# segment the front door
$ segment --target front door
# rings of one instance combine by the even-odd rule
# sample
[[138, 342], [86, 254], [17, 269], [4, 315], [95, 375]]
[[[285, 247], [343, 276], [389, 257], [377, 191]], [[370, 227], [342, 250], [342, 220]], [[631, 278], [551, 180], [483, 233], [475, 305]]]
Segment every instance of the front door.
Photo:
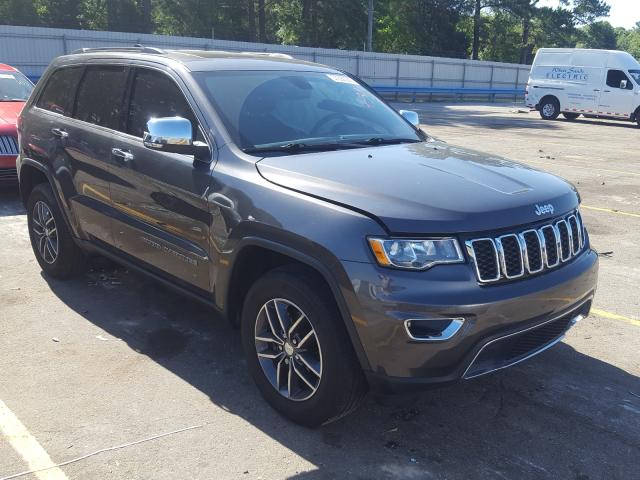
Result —
[[111, 153], [115, 166], [115, 174], [111, 184], [111, 194], [117, 213], [114, 223], [114, 235], [117, 248], [153, 269], [206, 291], [210, 290], [209, 234], [210, 216], [205, 195], [210, 184], [211, 174], [210, 164], [187, 155], [156, 151], [144, 147], [142, 140], [147, 121], [151, 118], [179, 116], [191, 120], [195, 132], [199, 132], [198, 121], [181, 90], [171, 76], [156, 69], [136, 68], [132, 74], [128, 114], [121, 133], [115, 135]]
[[636, 97], [633, 89], [634, 85], [632, 81], [624, 71], [611, 69], [607, 71], [600, 99], [598, 113], [601, 115], [629, 118], [633, 112]]

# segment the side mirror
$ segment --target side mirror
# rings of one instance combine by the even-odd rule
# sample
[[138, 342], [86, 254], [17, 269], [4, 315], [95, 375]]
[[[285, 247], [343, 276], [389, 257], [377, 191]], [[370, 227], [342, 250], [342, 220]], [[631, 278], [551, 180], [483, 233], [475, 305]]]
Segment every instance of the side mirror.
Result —
[[192, 126], [190, 121], [181, 117], [166, 117], [162, 118], [153, 118], [148, 121], [146, 131], [144, 132], [143, 143], [145, 147], [150, 149], [172, 153], [177, 153], [189, 155], [195, 154], [196, 150], [193, 140], [193, 133]]
[[627, 80], [621, 80], [620, 85], [620, 89], [627, 89], [628, 84]]
[[418, 112], [407, 110], [399, 110], [399, 113], [407, 120], [413, 125], [417, 127], [419, 124], [419, 117], [417, 113]]

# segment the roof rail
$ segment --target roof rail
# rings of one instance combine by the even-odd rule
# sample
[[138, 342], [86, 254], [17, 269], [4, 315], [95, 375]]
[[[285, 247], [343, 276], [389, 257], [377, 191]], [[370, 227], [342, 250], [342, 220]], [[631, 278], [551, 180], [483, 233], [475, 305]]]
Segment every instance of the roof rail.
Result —
[[271, 52], [258, 52], [244, 51], [239, 53], [243, 54], [259, 56], [263, 56], [277, 58], [290, 59], [294, 59], [294, 57], [288, 54], [283, 53]]
[[139, 44], [134, 45], [136, 46], [128, 47], [110, 47], [88, 48], [81, 48], [72, 52], [72, 54], [76, 54], [96, 52], [133, 52], [155, 54], [165, 54], [166, 52], [160, 48], [143, 46]]

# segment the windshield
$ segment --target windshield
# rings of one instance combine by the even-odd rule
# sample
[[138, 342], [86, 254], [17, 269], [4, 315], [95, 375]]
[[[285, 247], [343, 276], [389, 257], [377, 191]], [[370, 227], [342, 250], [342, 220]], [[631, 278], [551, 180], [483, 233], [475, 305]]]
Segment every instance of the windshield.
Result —
[[33, 84], [22, 74], [16, 71], [4, 71], [0, 71], [0, 101], [26, 101], [34, 88]]
[[640, 85], [640, 70], [629, 70], [630, 75], [631, 75], [637, 84]]
[[[348, 76], [336, 73], [287, 71], [226, 71], [222, 72], [199, 72], [196, 77], [220, 116], [233, 140], [242, 149], [249, 152], [279, 146], [305, 146], [326, 144], [355, 146], [359, 140], [369, 141], [368, 145], [379, 145], [395, 140], [413, 142], [422, 141], [420, 135], [392, 109], [368, 90]], [[302, 150], [289, 148], [290, 153]]]

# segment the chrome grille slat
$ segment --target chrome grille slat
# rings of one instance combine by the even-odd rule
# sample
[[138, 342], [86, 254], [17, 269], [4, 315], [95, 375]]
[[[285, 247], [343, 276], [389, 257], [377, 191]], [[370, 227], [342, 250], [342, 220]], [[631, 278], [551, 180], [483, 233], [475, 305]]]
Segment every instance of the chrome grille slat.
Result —
[[528, 273], [536, 273], [540, 271], [544, 268], [544, 257], [542, 249], [542, 242], [538, 230], [527, 230], [518, 235], [524, 248], [524, 261], [526, 269]]
[[12, 136], [6, 135], [0, 135], [0, 155], [13, 156], [18, 154], [18, 148], [16, 139]]
[[[469, 255], [473, 258], [477, 276], [481, 282], [490, 282], [500, 280], [500, 267], [497, 248], [493, 239], [491, 238], [481, 238], [466, 242]], [[495, 270], [495, 275], [490, 275], [492, 272], [487, 272], [488, 268], [484, 268], [482, 264], [486, 262], [488, 264], [494, 263], [492, 270]], [[476, 251], [476, 245], [485, 245], [485, 247], [489, 247], [489, 255], [481, 252], [479, 248]], [[479, 257], [487, 255], [487, 259], [483, 260]]]
[[504, 280], [510, 280], [539, 273], [553, 268], [570, 260], [581, 253], [586, 242], [584, 228], [579, 212], [574, 212], [540, 226], [517, 232], [509, 233], [494, 238], [488, 237], [468, 240], [466, 244], [468, 252], [474, 264], [478, 280], [482, 283], [489, 283]]
[[559, 240], [559, 250], [562, 262], [566, 262], [571, 258], [572, 254], [570, 242], [570, 233], [568, 225], [565, 220], [561, 220], [556, 222], [554, 226], [557, 232]]
[[[522, 247], [516, 235], [514, 234], [507, 234], [496, 239], [496, 246], [499, 256], [502, 274], [507, 278], [510, 279], [521, 277], [524, 273], [524, 265]], [[506, 253], [505, 249], [509, 249]]]

